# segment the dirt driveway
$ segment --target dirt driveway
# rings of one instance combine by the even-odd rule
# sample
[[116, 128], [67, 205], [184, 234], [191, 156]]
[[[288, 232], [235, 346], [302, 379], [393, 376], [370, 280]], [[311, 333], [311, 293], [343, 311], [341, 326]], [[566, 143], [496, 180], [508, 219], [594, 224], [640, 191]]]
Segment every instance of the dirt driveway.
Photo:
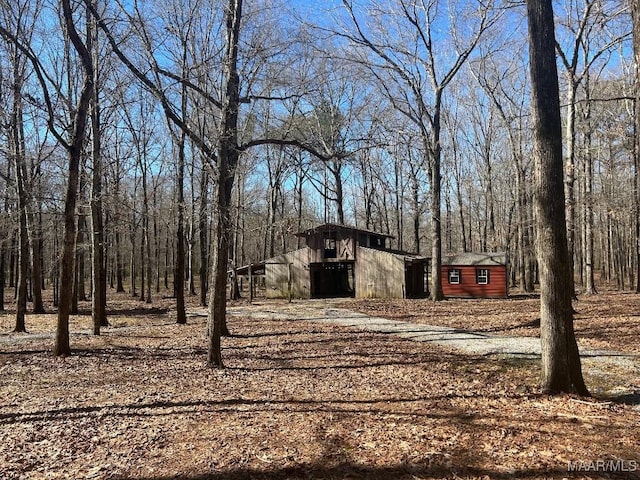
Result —
[[[427, 342], [465, 354], [510, 358], [533, 359], [539, 358], [541, 354], [540, 340], [536, 337], [510, 336], [414, 322], [369, 315], [341, 307], [340, 300], [329, 299], [327, 300], [300, 300], [289, 303], [269, 301], [263, 301], [248, 305], [229, 307], [228, 313], [233, 316], [316, 322], [395, 336], [418, 342]], [[581, 357], [584, 371], [597, 381], [607, 383], [603, 390], [609, 395], [621, 395], [640, 396], [640, 356], [636, 354], [605, 350], [590, 349], [580, 345]]]

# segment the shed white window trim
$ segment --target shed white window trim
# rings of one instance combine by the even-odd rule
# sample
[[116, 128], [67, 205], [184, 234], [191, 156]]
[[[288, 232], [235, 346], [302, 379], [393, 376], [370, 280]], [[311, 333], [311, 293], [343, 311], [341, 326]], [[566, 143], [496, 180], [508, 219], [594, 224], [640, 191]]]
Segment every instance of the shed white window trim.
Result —
[[449, 284], [460, 284], [461, 274], [461, 270], [459, 269], [449, 269], [448, 272], [448, 280]]
[[490, 276], [489, 269], [477, 268], [476, 271], [476, 283], [479, 284], [484, 285], [489, 284], [490, 278]]

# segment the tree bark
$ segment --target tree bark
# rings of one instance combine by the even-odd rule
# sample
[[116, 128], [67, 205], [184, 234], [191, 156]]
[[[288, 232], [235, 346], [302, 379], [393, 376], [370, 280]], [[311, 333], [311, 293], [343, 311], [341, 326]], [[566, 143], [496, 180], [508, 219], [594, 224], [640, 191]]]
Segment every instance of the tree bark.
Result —
[[[176, 181], [177, 193], [177, 231], [176, 235], [177, 243], [176, 261], [174, 279], [174, 286], [176, 298], [176, 310], [177, 318], [176, 323], [181, 324], [187, 324], [186, 316], [184, 294], [185, 262], [184, 216], [184, 180], [185, 158], [185, 144], [186, 136], [182, 131], [178, 145], [178, 173]], [[183, 91], [183, 109], [186, 101], [185, 94]]]
[[61, 259], [60, 292], [56, 334], [53, 352], [55, 356], [66, 356], [71, 354], [69, 339], [69, 320], [73, 290], [74, 265], [75, 260], [76, 222], [76, 208], [79, 180], [79, 168], [85, 142], [88, 113], [94, 90], [93, 83], [93, 64], [91, 56], [76, 31], [72, 16], [72, 12], [69, 0], [61, 0], [65, 24], [70, 39], [80, 58], [84, 69], [84, 75], [82, 87], [73, 118], [73, 123], [70, 140], [65, 146], [68, 153], [68, 171], [67, 188], [65, 198], [63, 243]]
[[587, 97], [585, 104], [584, 118], [586, 123], [586, 128], [584, 141], [585, 145], [583, 163], [583, 224], [584, 234], [583, 243], [584, 279], [584, 293], [588, 295], [592, 295], [597, 293], [594, 270], [594, 234], [593, 229], [594, 225], [593, 204], [593, 166], [592, 145], [592, 130], [591, 107], [588, 82], [589, 78], [587, 75], [586, 93]]
[[10, 154], [13, 158], [15, 178], [18, 196], [18, 246], [18, 276], [16, 298], [16, 312], [14, 332], [26, 332], [25, 318], [27, 307], [27, 282], [29, 258], [28, 220], [29, 200], [26, 183], [27, 179], [27, 172], [25, 154], [22, 106], [22, 96], [23, 74], [18, 55], [16, 51], [12, 60], [13, 80], [13, 97], [11, 114], [9, 146]]
[[[94, 68], [94, 74], [93, 85], [94, 89], [91, 108], [92, 158], [93, 165], [91, 199], [91, 210], [92, 272], [92, 307], [93, 335], [99, 335], [101, 326], [109, 326], [106, 311], [106, 290], [107, 278], [105, 264], [105, 242], [103, 212], [102, 189], [103, 173], [101, 135], [101, 116], [99, 99], [98, 95], [99, 91], [98, 69]], [[97, 39], [97, 31], [91, 17], [87, 13], [88, 35], [90, 42], [88, 48], [92, 53], [95, 66], [98, 62], [98, 45], [94, 44]]]
[[429, 161], [429, 170], [431, 183], [430, 204], [432, 227], [431, 235], [432, 239], [431, 278], [431, 299], [434, 301], [440, 301], [444, 299], [442, 287], [441, 268], [442, 263], [441, 204], [442, 181], [441, 166], [440, 123], [440, 117], [442, 96], [442, 90], [437, 91], [434, 112], [432, 122], [432, 127], [433, 135], [432, 139], [433, 145], [429, 150], [431, 154]]
[[32, 196], [30, 202], [32, 209], [28, 211], [31, 251], [31, 267], [32, 277], [33, 299], [33, 313], [45, 313], [42, 291], [43, 287], [42, 262], [42, 219], [40, 205], [37, 212], [33, 208], [34, 204]]
[[576, 95], [577, 85], [574, 77], [573, 72], [569, 72], [569, 89], [567, 101], [566, 136], [566, 144], [567, 156], [564, 173], [565, 185], [567, 244], [571, 275], [570, 274], [571, 290], [574, 298], [576, 297], [574, 279], [574, 271], [576, 218], [576, 210], [575, 206], [576, 200], [575, 188], [576, 178], [575, 139]]
[[631, 0], [632, 31], [633, 39], [634, 65], [634, 78], [633, 82], [634, 94], [634, 141], [633, 145], [634, 167], [634, 177], [633, 181], [634, 191], [635, 243], [636, 271], [636, 280], [635, 289], [636, 293], [640, 293], [640, 194], [639, 181], [638, 177], [640, 173], [640, 0]]
[[229, 0], [226, 13], [226, 55], [224, 67], [225, 87], [221, 115], [221, 121], [215, 201], [217, 214], [215, 221], [214, 236], [212, 240], [213, 250], [212, 277], [208, 314], [209, 336], [208, 363], [211, 367], [223, 368], [221, 349], [221, 336], [228, 333], [226, 323], [226, 292], [230, 227], [230, 208], [234, 176], [239, 156], [237, 137], [238, 108], [240, 104], [239, 93], [239, 78], [237, 69], [239, 36], [242, 11], [242, 0]]
[[537, 252], [540, 275], [540, 292], [542, 367], [542, 389], [549, 393], [570, 392], [588, 396], [588, 392], [582, 376], [579, 354], [573, 328], [571, 266], [569, 256], [564, 205], [557, 200], [564, 198], [562, 145], [562, 130], [560, 116], [559, 91], [556, 62], [553, 12], [551, 0], [527, 0], [529, 31], [530, 73], [532, 84], [532, 110], [534, 130], [535, 194], [537, 225]]
[[199, 223], [200, 255], [200, 268], [199, 272], [200, 282], [200, 302], [201, 306], [207, 306], [208, 282], [209, 244], [207, 232], [208, 228], [207, 207], [208, 209], [209, 177], [207, 170], [206, 163], [203, 158], [200, 182], [200, 202], [198, 219]]

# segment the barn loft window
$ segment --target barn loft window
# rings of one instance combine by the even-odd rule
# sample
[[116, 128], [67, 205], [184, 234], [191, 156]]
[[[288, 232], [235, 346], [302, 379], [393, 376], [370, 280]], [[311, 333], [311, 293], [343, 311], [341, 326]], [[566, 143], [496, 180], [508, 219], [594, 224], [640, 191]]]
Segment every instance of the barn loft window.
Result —
[[324, 239], [324, 252], [323, 254], [324, 258], [337, 258], [336, 237], [335, 231], [326, 235]]
[[449, 284], [460, 284], [461, 273], [460, 269], [450, 269], [448, 272], [448, 280]]
[[490, 276], [489, 271], [488, 269], [484, 269], [478, 268], [480, 269], [476, 269], [476, 283], [484, 285], [489, 284], [489, 280]]
[[374, 235], [370, 235], [370, 247], [378, 249], [385, 249], [385, 238], [380, 236]]

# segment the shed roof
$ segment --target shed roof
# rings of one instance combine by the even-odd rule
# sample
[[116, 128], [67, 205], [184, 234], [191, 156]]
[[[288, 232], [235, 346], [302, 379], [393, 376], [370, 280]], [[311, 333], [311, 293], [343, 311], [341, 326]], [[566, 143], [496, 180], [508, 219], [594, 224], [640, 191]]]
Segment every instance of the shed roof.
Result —
[[381, 237], [391, 238], [395, 238], [394, 236], [387, 234], [359, 228], [347, 225], [336, 224], [332, 223], [325, 223], [305, 230], [300, 232], [295, 233], [295, 236], [300, 237], [304, 237], [318, 232], [322, 232], [336, 230], [345, 230], [352, 231], [358, 233], [362, 233], [375, 235]]
[[449, 266], [507, 266], [507, 254], [504, 252], [492, 253], [494, 252], [485, 252], [483, 253], [460, 253], [443, 257], [442, 265]]
[[402, 259], [406, 262], [416, 263], [419, 262], [429, 262], [432, 258], [415, 253], [413, 253], [400, 250], [396, 250], [388, 249], [382, 250], [368, 247], [358, 246], [359, 249], [370, 250], [378, 252], [380, 254], [384, 254], [393, 256]]

